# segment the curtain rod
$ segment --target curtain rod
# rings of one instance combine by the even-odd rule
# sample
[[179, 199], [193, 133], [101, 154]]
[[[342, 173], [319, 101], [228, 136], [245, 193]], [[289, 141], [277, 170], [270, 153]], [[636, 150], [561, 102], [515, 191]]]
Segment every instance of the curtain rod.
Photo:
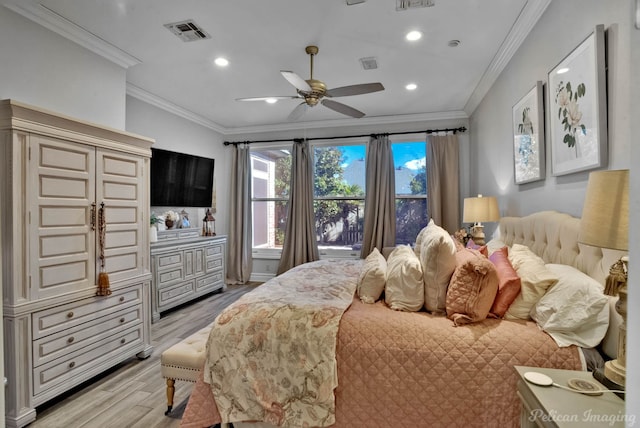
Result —
[[[430, 129], [419, 131], [394, 132], [390, 133], [377, 133], [344, 136], [324, 137], [320, 137], [306, 138], [306, 140], [324, 140], [341, 139], [365, 137], [369, 136], [374, 137], [378, 135], [398, 135], [409, 134], [426, 133], [428, 134], [440, 132], [452, 132], [455, 134], [458, 132], [464, 132], [468, 129], [464, 126], [456, 128]], [[301, 138], [289, 138], [285, 139], [258, 140], [248, 141], [242, 141], [234, 142], [224, 141], [224, 146], [230, 145], [245, 144], [262, 143], [285, 142], [291, 142], [289, 141], [300, 142], [305, 140]]]

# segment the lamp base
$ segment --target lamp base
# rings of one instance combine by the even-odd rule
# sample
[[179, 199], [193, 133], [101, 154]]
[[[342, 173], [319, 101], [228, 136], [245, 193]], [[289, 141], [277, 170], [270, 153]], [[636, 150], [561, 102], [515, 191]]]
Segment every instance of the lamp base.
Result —
[[618, 360], [606, 361], [604, 369], [604, 376], [617, 384], [622, 385], [623, 389], [626, 381], [626, 368], [620, 364]]
[[473, 239], [474, 243], [478, 245], [484, 245], [485, 243], [485, 236], [484, 232], [483, 227], [482, 225], [476, 225], [472, 227], [471, 228], [470, 232], [471, 236], [471, 239]]
[[[613, 390], [625, 390], [624, 385], [619, 384], [614, 381], [606, 376], [605, 372], [606, 368], [604, 369], [600, 368], [593, 371], [593, 377], [602, 384], [608, 389]], [[621, 393], [617, 393], [613, 392], [620, 398], [625, 400], [626, 394]]]

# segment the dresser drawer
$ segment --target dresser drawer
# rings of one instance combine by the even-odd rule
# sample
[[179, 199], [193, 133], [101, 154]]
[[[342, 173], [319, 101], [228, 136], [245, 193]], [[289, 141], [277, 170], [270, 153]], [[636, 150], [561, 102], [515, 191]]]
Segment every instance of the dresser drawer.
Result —
[[156, 265], [159, 271], [160, 270], [178, 265], [182, 265], [183, 261], [183, 252], [175, 252], [170, 254], [164, 254], [156, 256]]
[[164, 271], [158, 272], [157, 277], [157, 287], [160, 288], [167, 286], [183, 279], [184, 273], [184, 266], [180, 265]]
[[129, 352], [133, 349], [142, 345], [143, 341], [143, 324], [134, 327], [108, 337], [63, 358], [57, 359], [34, 369], [33, 386], [35, 396], [42, 393], [63, 383], [68, 383], [70, 387], [79, 383], [93, 372], [98, 373], [104, 369], [99, 367], [125, 352]]
[[207, 258], [206, 263], [206, 272], [210, 272], [218, 270], [222, 270], [223, 264], [223, 258]]
[[181, 283], [168, 287], [158, 290], [158, 296], [159, 306], [161, 307], [170, 303], [176, 301], [182, 300], [195, 293], [194, 282], [193, 280], [187, 282]]
[[205, 252], [206, 250], [205, 256], [208, 258], [222, 255], [224, 251], [224, 245], [221, 243], [216, 243], [206, 247]]
[[224, 285], [223, 280], [223, 272], [217, 272], [217, 273], [203, 277], [197, 279], [196, 284], [196, 292], [200, 293], [201, 292], [208, 289], [213, 290], [220, 288]]
[[115, 291], [109, 297], [95, 297], [84, 299], [68, 304], [33, 313], [32, 324], [33, 340], [85, 323], [100, 323], [104, 316], [119, 310], [136, 305], [140, 305], [143, 300], [142, 285], [135, 286]]
[[114, 313], [99, 320], [99, 322], [88, 327], [84, 324], [71, 328], [55, 334], [33, 341], [33, 365], [36, 367], [64, 356], [81, 349], [88, 347], [94, 343], [103, 340], [112, 335], [142, 323], [142, 306], [138, 305]]

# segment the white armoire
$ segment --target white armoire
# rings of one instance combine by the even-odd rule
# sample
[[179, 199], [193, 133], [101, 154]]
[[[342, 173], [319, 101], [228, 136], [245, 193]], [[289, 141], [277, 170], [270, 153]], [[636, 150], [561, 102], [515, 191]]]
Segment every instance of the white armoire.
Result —
[[[21, 427], [36, 419], [36, 407], [125, 360], [133, 357], [146, 358], [151, 354], [150, 324], [149, 197], [149, 167], [151, 139], [78, 120], [11, 100], [2, 100], [0, 104], [0, 173], [2, 261], [4, 368], [8, 382], [5, 399], [5, 419], [7, 427]], [[111, 295], [97, 295], [101, 253], [104, 255], [104, 270], [108, 275]], [[105, 230], [101, 246], [100, 229]]]

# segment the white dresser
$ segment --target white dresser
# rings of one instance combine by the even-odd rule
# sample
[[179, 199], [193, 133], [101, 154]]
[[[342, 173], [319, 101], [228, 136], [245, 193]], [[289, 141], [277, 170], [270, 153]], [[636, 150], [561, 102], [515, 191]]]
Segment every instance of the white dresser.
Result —
[[[36, 418], [35, 407], [131, 357], [145, 358], [151, 354], [150, 322], [149, 209], [149, 166], [151, 139], [77, 120], [10, 100], [2, 100], [0, 104], [0, 156], [3, 270], [2, 274], [5, 371], [8, 381], [5, 399], [7, 427], [22, 427]], [[100, 263], [98, 211], [103, 203], [106, 228], [104, 246], [105, 269], [109, 277], [112, 295], [96, 296]]]
[[158, 242], [151, 244], [151, 266], [153, 275], [152, 290], [152, 322], [159, 320], [161, 312], [217, 290], [225, 291], [225, 268], [226, 236], [217, 236], [213, 237], [199, 236], [199, 229], [176, 229], [159, 232]]

